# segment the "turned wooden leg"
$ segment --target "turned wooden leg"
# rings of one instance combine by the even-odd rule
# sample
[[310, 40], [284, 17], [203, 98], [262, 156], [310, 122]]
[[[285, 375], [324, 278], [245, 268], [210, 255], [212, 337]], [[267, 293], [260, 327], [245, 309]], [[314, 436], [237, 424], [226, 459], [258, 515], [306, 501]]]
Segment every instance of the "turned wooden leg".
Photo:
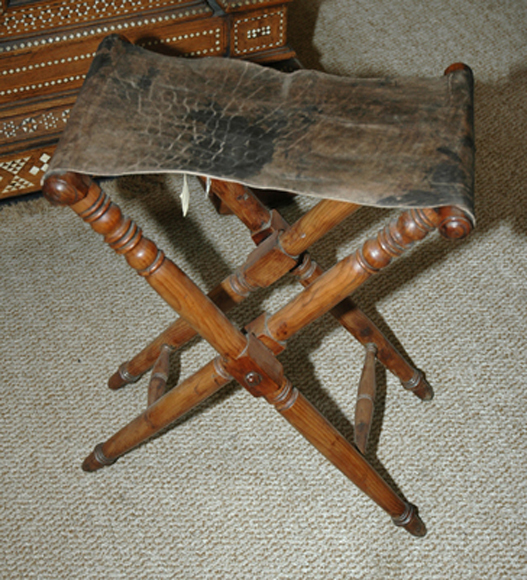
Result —
[[426, 535], [426, 527], [418, 515], [415, 507], [400, 498], [379, 475], [355, 447], [350, 444], [294, 387], [288, 396], [277, 402], [270, 401], [285, 418], [336, 467], [376, 503], [389, 514], [395, 524], [404, 528], [412, 535], [420, 537]]
[[[102, 234], [106, 242], [118, 253], [123, 255], [127, 261], [161, 296], [172, 307], [227, 360], [238, 358], [247, 348], [247, 337], [231, 323], [220, 309], [151, 241], [144, 237], [141, 231], [133, 221], [123, 215], [121, 211], [96, 184], [88, 178], [78, 174], [67, 173], [48, 177], [42, 189], [51, 202], [68, 205], [98, 233]], [[104, 444], [97, 447], [93, 454], [85, 461], [84, 468], [89, 471], [111, 463], [117, 457], [146, 439], [196, 405], [231, 379], [209, 365], [175, 389], [151, 405], [144, 414]]]
[[335, 306], [364, 283], [369, 278], [380, 271], [401, 255], [416, 242], [421, 241], [432, 230], [438, 228], [443, 235], [460, 238], [468, 234], [471, 226], [469, 220], [451, 208], [409, 210], [402, 213], [400, 217], [389, 224], [374, 238], [370, 239], [355, 253], [342, 260], [308, 286], [279, 311], [270, 317], [266, 322], [268, 336], [273, 341], [282, 343]]
[[[342, 260], [321, 276], [314, 275], [314, 281], [280, 310], [272, 315], [263, 314], [245, 328], [254, 333], [262, 342], [276, 354], [283, 352], [287, 340], [297, 332], [346, 299], [347, 295], [354, 291], [369, 278], [388, 265], [416, 242], [421, 240], [436, 227], [443, 236], [454, 239], [461, 239], [471, 231], [472, 223], [464, 214], [455, 208], [447, 207], [436, 209], [408, 210], [382, 230], [376, 238], [370, 239], [355, 253]], [[419, 371], [415, 371], [405, 362], [406, 368], [415, 374], [405, 386], [424, 399], [431, 397], [431, 390]], [[371, 339], [371, 331], [375, 329], [372, 322], [367, 327], [368, 333], [358, 339], [363, 342], [366, 335], [370, 337], [369, 342], [378, 342]], [[376, 335], [381, 341], [381, 345], [388, 343], [379, 331]], [[354, 308], [349, 309], [353, 316]], [[391, 355], [388, 349], [388, 360]]]
[[[426, 380], [422, 371], [413, 367], [373, 322], [357, 305], [351, 298], [347, 297], [329, 311], [339, 323], [358, 341], [365, 346], [373, 343], [377, 349], [377, 358], [384, 366], [388, 370], [399, 379], [403, 387], [411, 392], [423, 401], [430, 401], [433, 397], [433, 390], [431, 386]], [[306, 254], [302, 263], [291, 272], [298, 276], [303, 286], [307, 287], [324, 274], [324, 270], [319, 266]]]
[[354, 446], [349, 443], [305, 398], [283, 375], [283, 369], [271, 352], [253, 335], [249, 334], [248, 348], [237, 360], [223, 361], [226, 372], [230, 374], [255, 397], [263, 397], [277, 409], [294, 427], [346, 476], [392, 517], [394, 523], [403, 527], [413, 535], [422, 536], [426, 534], [426, 528], [418, 516], [415, 508], [400, 498], [387, 484]]
[[212, 395], [232, 380], [217, 358], [206, 365], [199, 371], [154, 402], [141, 414], [104, 443], [97, 445], [95, 449], [86, 459], [83, 464], [83, 470], [88, 471], [93, 471], [112, 464], [119, 457], [131, 450], [180, 418]]
[[219, 354], [228, 358], [237, 356], [246, 348], [246, 339], [242, 332], [233, 325], [219, 308], [179, 268], [158, 249], [155, 243], [144, 237], [141, 230], [131, 219], [124, 216], [118, 206], [89, 178], [73, 173], [48, 176], [43, 186], [44, 195], [52, 202], [70, 206], [74, 211], [98, 233], [103, 235], [105, 240], [118, 254], [122, 254], [128, 262], [181, 317], [216, 349]]

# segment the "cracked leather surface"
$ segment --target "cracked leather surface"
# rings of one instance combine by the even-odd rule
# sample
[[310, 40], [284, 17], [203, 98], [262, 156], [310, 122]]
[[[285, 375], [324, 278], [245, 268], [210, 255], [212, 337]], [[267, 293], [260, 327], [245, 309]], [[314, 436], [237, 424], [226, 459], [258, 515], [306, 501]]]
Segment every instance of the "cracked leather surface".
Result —
[[473, 217], [472, 77], [470, 71], [460, 70], [435, 79], [357, 79], [338, 77], [307, 70], [285, 73], [247, 62], [212, 57], [194, 60], [165, 56], [141, 49], [114, 35], [102, 42], [47, 173], [71, 171], [98, 176], [176, 172], [234, 181], [250, 186], [382, 207], [422, 207], [457, 206]]

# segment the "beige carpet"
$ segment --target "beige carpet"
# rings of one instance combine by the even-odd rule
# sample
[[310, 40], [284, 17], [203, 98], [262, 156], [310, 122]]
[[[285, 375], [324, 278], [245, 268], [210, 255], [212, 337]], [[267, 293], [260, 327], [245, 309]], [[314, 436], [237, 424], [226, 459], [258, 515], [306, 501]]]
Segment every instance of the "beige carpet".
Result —
[[[356, 298], [384, 329], [386, 323], [436, 389], [436, 398], [428, 405], [402, 390], [397, 380], [379, 370], [380, 397], [371, 460], [395, 487], [419, 507], [430, 533], [418, 540], [392, 525], [388, 517], [309, 446], [270, 406], [232, 385], [159, 437], [99, 473], [87, 475], [79, 468], [84, 455], [144, 408], [146, 379], [120, 392], [109, 392], [104, 383], [120, 363], [172, 321], [172, 313], [140, 278], [67, 209], [52, 208], [42, 199], [0, 209], [1, 462], [0, 578], [237, 579], [527, 579], [526, 375], [527, 213], [524, 193], [527, 116], [526, 2], [298, 0], [291, 10], [291, 40], [307, 65], [342, 75], [440, 75], [448, 63], [463, 60], [472, 66], [476, 79], [477, 177], [477, 229], [467, 241], [451, 244], [434, 236], [362, 289]], [[163, 248], [208, 289], [241, 261], [252, 245], [234, 217], [217, 217], [194, 182], [189, 217], [181, 218], [178, 197], [181, 180], [150, 177], [111, 183], [107, 189]], [[281, 359], [291, 380], [349, 437], [363, 349], [327, 317], [293, 339]], [[312, 250], [323, 265], [343, 256], [384, 221], [386, 212], [363, 211]], [[262, 291], [235, 313], [240, 325], [264, 309], [274, 311], [298, 290], [288, 278], [272, 292]], [[203, 342], [195, 342], [173, 358], [171, 386], [197, 368], [213, 354]], [[283, 211], [294, 220], [311, 202], [299, 201]]]

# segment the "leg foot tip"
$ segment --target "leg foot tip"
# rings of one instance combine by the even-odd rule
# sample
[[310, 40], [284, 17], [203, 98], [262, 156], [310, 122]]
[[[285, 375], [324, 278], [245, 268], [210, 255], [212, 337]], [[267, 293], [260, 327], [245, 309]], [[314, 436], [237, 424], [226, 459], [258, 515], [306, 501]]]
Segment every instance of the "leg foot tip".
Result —
[[108, 466], [114, 463], [115, 459], [111, 459], [106, 457], [102, 449], [103, 445], [99, 443], [95, 448], [93, 452], [85, 459], [82, 465], [82, 469], [86, 472], [92, 472], [97, 470], [105, 466]]
[[432, 388], [429, 384], [425, 382], [425, 385], [422, 391], [422, 394], [418, 394], [416, 393], [418, 397], [422, 400], [426, 402], [433, 400], [434, 396], [434, 392]]
[[113, 390], [117, 390], [121, 388], [127, 384], [122, 378], [119, 373], [120, 372], [117, 372], [112, 375], [108, 381], [108, 387]]
[[414, 522], [404, 527], [409, 533], [415, 537], [425, 537], [427, 533], [426, 526], [422, 520], [417, 516]]
[[99, 463], [95, 457], [95, 454], [92, 452], [84, 461], [82, 465], [82, 467], [83, 471], [88, 472], [92, 472], [97, 470], [103, 467], [103, 465]]
[[416, 537], [422, 537], [426, 536], [427, 532], [426, 526], [418, 514], [415, 506], [408, 504], [406, 511], [398, 518], [393, 519], [395, 525], [404, 528], [412, 535]]
[[410, 391], [422, 400], [425, 401], [431, 401], [434, 397], [434, 393], [433, 389], [426, 379], [421, 371], [416, 370], [414, 376], [408, 381], [402, 383], [402, 385], [405, 389]]
[[420, 391], [421, 395], [417, 395], [424, 401], [431, 401], [434, 397], [434, 392], [432, 387], [424, 377], [423, 375], [420, 384]]
[[137, 382], [140, 378], [140, 376], [134, 376], [129, 373], [127, 369], [128, 363], [124, 363], [119, 367], [118, 371], [113, 374], [110, 378], [108, 382], [108, 387], [113, 390], [117, 390], [125, 386], [125, 385]]

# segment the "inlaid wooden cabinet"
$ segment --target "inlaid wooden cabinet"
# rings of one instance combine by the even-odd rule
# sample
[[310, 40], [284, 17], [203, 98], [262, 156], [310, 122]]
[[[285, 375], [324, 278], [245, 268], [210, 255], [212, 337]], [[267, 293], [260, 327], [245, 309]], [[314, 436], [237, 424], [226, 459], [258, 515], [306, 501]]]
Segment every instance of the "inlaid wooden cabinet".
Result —
[[287, 45], [287, 0], [87, 0], [79, 2], [72, 0], [0, 0], [0, 199], [39, 191], [41, 177], [47, 166], [99, 43], [107, 34], [115, 33], [122, 34], [135, 43], [155, 51], [191, 57], [224, 56], [247, 59], [259, 62], [278, 62], [295, 56]]

